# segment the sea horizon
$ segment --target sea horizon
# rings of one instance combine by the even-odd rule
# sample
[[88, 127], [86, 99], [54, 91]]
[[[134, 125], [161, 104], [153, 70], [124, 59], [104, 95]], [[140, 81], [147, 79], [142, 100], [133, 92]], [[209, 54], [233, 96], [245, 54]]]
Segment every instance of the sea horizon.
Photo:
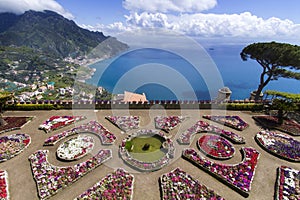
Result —
[[[194, 71], [189, 66], [190, 63], [182, 58], [159, 49], [140, 49], [142, 50], [131, 52], [129, 51], [115, 57], [91, 64], [89, 67], [96, 69], [95, 74], [85, 82], [93, 85], [100, 86], [115, 94], [119, 94], [127, 91], [146, 94], [148, 100], [212, 100], [216, 98], [220, 88], [212, 88], [207, 86], [207, 76], [201, 74], [196, 76]], [[253, 60], [243, 61], [240, 57], [240, 52], [248, 45], [238, 44], [210, 44], [203, 47], [211, 59], [221, 76], [224, 87], [228, 87], [232, 91], [231, 100], [242, 100], [250, 98], [250, 93], [257, 89], [260, 75], [262, 68], [257, 62]], [[186, 87], [180, 88], [176, 83], [178, 79], [172, 80], [172, 77], [165, 76], [165, 78], [170, 84], [165, 85], [158, 81], [157, 74], [153, 75], [154, 80], [151, 84], [148, 82], [143, 83], [143, 79], [148, 79], [151, 72], [150, 68], [157, 69], [163, 73], [167, 73], [169, 69], [179, 72], [179, 76], [183, 76], [190, 85], [190, 90]], [[292, 93], [300, 93], [300, 88], [298, 87], [299, 81], [293, 79], [279, 78], [278, 80], [272, 81], [264, 88], [263, 92], [267, 90], [274, 90]], [[140, 70], [130, 74], [130, 76], [124, 84], [125, 77], [136, 68]], [[214, 76], [210, 75], [209, 78], [214, 79]], [[207, 65], [210, 67], [215, 67], [210, 64]], [[139, 79], [138, 82], [134, 79]], [[121, 79], [124, 79], [122, 83]]]

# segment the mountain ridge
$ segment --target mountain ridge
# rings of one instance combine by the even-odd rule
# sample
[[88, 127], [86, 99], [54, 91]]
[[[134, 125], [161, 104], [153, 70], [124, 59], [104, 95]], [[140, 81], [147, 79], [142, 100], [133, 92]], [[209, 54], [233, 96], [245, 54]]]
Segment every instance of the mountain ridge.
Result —
[[5, 46], [24, 46], [49, 53], [61, 58], [84, 56], [90, 53], [93, 49], [106, 40], [110, 39], [102, 48], [108, 48], [101, 51], [107, 55], [96, 55], [99, 57], [110, 57], [115, 55], [122, 51], [126, 50], [129, 46], [109, 36], [104, 36], [103, 32], [94, 32], [81, 28], [74, 21], [69, 20], [58, 14], [52, 11], [47, 10], [42, 12], [34, 11], [30, 10], [25, 12], [24, 14], [18, 15], [10, 13], [0, 13], [0, 45]]

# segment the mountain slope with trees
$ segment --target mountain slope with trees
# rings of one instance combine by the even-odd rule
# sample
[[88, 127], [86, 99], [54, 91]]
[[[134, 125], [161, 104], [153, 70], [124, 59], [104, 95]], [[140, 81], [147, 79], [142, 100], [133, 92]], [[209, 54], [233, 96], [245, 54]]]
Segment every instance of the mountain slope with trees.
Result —
[[107, 36], [104, 36], [102, 32], [94, 32], [81, 28], [75, 24], [75, 22], [67, 19], [60, 15], [52, 11], [37, 12], [35, 11], [28, 11], [21, 15], [17, 15], [9, 13], [0, 13], [0, 46], [8, 46], [12, 45], [17, 46], [25, 46], [31, 48], [40, 50], [61, 58], [72, 57], [85, 56], [93, 49], [106, 40], [110, 39], [107, 47], [102, 45], [108, 49], [104, 51], [107, 55], [99, 55], [97, 56], [110, 57], [128, 48], [127, 45]]

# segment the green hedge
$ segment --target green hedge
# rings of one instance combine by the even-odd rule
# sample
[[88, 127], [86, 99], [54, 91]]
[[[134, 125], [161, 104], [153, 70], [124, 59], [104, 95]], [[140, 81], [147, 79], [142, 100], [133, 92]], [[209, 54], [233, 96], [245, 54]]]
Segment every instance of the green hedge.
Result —
[[[214, 105], [208, 104], [201, 104], [199, 105], [199, 109], [220, 109], [235, 110], [256, 111], [260, 111], [264, 109], [264, 105], [262, 104], [250, 103], [228, 103], [226, 104], [212, 104]], [[4, 109], [7, 110], [23, 110], [27, 111], [32, 110], [47, 110], [68, 109], [73, 109], [72, 104], [65, 105], [51, 104], [17, 104], [15, 105], [6, 105]], [[96, 109], [112, 109], [110, 104], [106, 104], [108, 105], [100, 105], [96, 106]], [[129, 109], [135, 109], [131, 107], [136, 106], [141, 109], [149, 109], [145, 106], [135, 105], [131, 105], [130, 104]], [[166, 106], [166, 109], [179, 109], [181, 105], [178, 105], [171, 107]], [[75, 106], [76, 110], [77, 106]], [[127, 108], [129, 107], [125, 107], [123, 108]], [[171, 104], [174, 105], [176, 104]]]
[[226, 105], [227, 110], [240, 110], [255, 111], [259, 111], [264, 109], [264, 105], [263, 104], [249, 103], [230, 103]]
[[5, 110], [20, 110], [24, 111], [37, 110], [55, 110], [60, 109], [60, 107], [59, 105], [47, 104], [14, 104], [10, 105], [6, 105], [5, 107]]

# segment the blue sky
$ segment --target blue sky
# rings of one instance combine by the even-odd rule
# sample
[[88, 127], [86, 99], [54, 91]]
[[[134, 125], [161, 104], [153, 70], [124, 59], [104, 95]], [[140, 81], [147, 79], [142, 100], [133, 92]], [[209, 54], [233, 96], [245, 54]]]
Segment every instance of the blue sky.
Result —
[[[217, 6], [211, 9], [203, 12], [205, 13], [230, 14], [247, 12], [251, 12], [253, 14], [266, 19], [272, 17], [277, 17], [281, 19], [289, 19], [296, 23], [300, 23], [300, 13], [299, 15], [300, 1], [298, 0], [231, 0], [217, 0]], [[122, 0], [101, 0], [103, 1], [95, 0], [71, 0], [57, 0], [57, 2], [74, 15], [77, 22], [85, 24], [110, 23], [117, 21], [125, 21], [124, 15], [128, 15], [129, 11], [123, 8], [122, 4]]]
[[217, 38], [228, 38], [232, 40], [242, 40], [246, 39], [261, 40], [294, 41], [299, 44], [300, 26], [300, 17], [299, 12], [300, 4], [299, 0], [229, 0], [83, 0], [0, 0], [0, 12], [8, 11], [17, 13], [21, 13], [29, 9], [40, 11], [46, 9], [55, 11], [74, 21], [79, 25], [85, 28], [96, 31], [101, 31], [108, 35], [116, 35], [121, 32], [128, 31], [135, 31], [139, 29], [150, 28], [162, 28], [177, 32], [192, 37]]
[[68, 0], [57, 0], [57, 2], [63, 6], [63, 7], [74, 15], [75, 19], [75, 21], [79, 23], [80, 24], [87, 24], [94, 25], [98, 23], [102, 23], [107, 24], [112, 23], [118, 21], [122, 21], [125, 19], [123, 15], [128, 14], [128, 11], [122, 7], [122, 1], [120, 0], [83, 0], [85, 1], [80, 0], [76, 0], [72, 1]]

